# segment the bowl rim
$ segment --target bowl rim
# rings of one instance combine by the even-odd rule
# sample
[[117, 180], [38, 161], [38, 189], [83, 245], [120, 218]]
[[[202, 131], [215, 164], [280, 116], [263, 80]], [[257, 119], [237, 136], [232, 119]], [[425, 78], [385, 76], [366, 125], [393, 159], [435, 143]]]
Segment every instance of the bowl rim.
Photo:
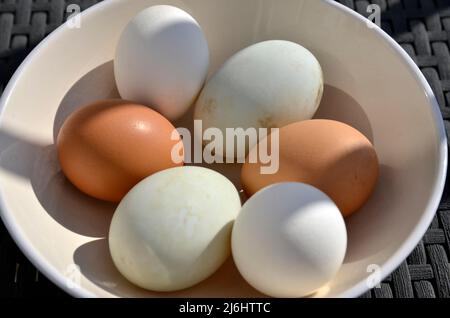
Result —
[[[431, 87], [420, 69], [404, 49], [392, 38], [376, 24], [369, 22], [373, 24], [373, 30], [386, 41], [398, 56], [400, 56], [409, 68], [412, 74], [423, 88], [430, 106], [435, 125], [436, 134], [438, 138], [438, 156], [439, 160], [438, 167], [438, 173], [432, 190], [432, 194], [422, 216], [414, 229], [400, 246], [395, 253], [391, 255], [381, 268], [381, 280], [385, 279], [388, 275], [395, 271], [414, 249], [423, 237], [432, 222], [440, 203], [445, 185], [447, 174], [448, 157], [447, 136], [439, 104]], [[367, 285], [367, 281], [362, 281], [340, 294], [340, 297], [344, 298], [349, 297], [358, 297], [370, 289]], [[328, 4], [337, 8], [348, 15], [365, 22], [370, 21], [358, 13], [343, 5], [332, 0], [323, 0]]]
[[[447, 144], [447, 137], [443, 120], [437, 100], [429, 84], [417, 65], [401, 46], [377, 25], [373, 23], [373, 30], [375, 34], [385, 40], [393, 50], [405, 63], [412, 75], [424, 90], [432, 115], [438, 140], [438, 163], [437, 176], [433, 186], [432, 193], [422, 216], [413, 230], [400, 246], [381, 267], [381, 280], [385, 278], [401, 264], [413, 250], [424, 236], [436, 213], [443, 193], [446, 179], [448, 161]], [[22, 252], [36, 267], [41, 272], [51, 281], [61, 289], [74, 297], [85, 297], [90, 298], [99, 297], [92, 292], [82, 287], [72, 288], [67, 284], [67, 280], [62, 273], [55, 268], [49, 261], [33, 248], [33, 245], [21, 228], [15, 221], [12, 211], [8, 210], [2, 188], [0, 186], [0, 216], [6, 228]], [[66, 21], [46, 37], [32, 50], [16, 70], [7, 85], [0, 99], [0, 117], [3, 117], [3, 109], [8, 102], [17, 83], [20, 79], [24, 70], [50, 41], [58, 40], [68, 28]], [[349, 298], [358, 297], [370, 289], [368, 283], [364, 280], [349, 288], [336, 297], [343, 298]], [[352, 19], [356, 19], [362, 22], [369, 22], [365, 17], [345, 6], [333, 0], [321, 0], [325, 3], [344, 13]], [[120, 0], [109, 0], [94, 5], [80, 13], [81, 18], [100, 12], [107, 7], [116, 5]]]

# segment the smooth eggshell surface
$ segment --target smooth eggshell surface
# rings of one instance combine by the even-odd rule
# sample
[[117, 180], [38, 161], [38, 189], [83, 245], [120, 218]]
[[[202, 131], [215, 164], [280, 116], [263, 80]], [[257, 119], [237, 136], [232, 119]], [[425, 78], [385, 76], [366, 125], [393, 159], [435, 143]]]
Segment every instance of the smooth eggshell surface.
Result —
[[337, 272], [342, 264], [345, 255], [347, 243], [347, 236], [345, 224], [342, 216], [335, 204], [322, 192], [311, 186], [299, 183], [282, 183], [265, 188], [259, 192], [245, 203], [235, 223], [232, 234], [232, 251], [234, 260], [241, 274], [254, 288], [267, 295], [275, 297], [301, 297], [309, 295], [326, 284]]
[[[294, 122], [312, 118], [318, 108], [323, 92], [323, 79], [321, 66], [315, 57], [306, 49], [300, 45], [289, 41], [273, 40], [255, 44], [238, 52], [233, 56], [208, 80], [197, 101], [195, 111], [195, 119], [202, 120], [203, 129], [214, 128], [220, 129], [225, 137], [227, 128], [270, 128], [281, 127]], [[224, 149], [225, 142], [217, 147], [219, 152], [226, 153]], [[227, 154], [227, 157], [237, 156], [242, 149], [236, 149], [236, 154]], [[249, 150], [255, 144], [250, 144], [246, 146]]]
[[129, 281], [143, 288], [155, 291], [174, 291], [190, 287], [205, 279], [215, 272], [230, 255], [230, 240], [232, 225], [241, 208], [239, 193], [231, 182], [221, 174], [205, 168], [195, 167], [181, 167], [163, 171], [144, 180], [131, 190], [121, 202], [114, 214], [109, 233], [109, 244], [112, 257], [117, 268]]
[[[279, 130], [279, 164], [278, 169], [275, 173], [265, 174], [261, 173], [261, 167], [265, 165], [258, 160], [255, 164], [249, 161], [251, 155], [258, 157], [254, 152], [258, 151], [258, 147], [252, 149], [242, 169], [241, 179], [245, 192], [250, 196], [265, 187], [271, 184], [290, 181], [307, 183], [316, 187], [327, 194], [337, 205], [344, 216], [348, 216], [358, 210], [368, 199], [376, 186], [379, 170], [379, 165], [376, 152], [370, 141], [358, 131], [352, 127], [340, 122], [329, 120], [309, 120], [288, 125]], [[275, 153], [275, 149], [271, 143], [266, 143], [269, 138], [261, 141], [259, 148], [263, 143]]]
[[84, 107], [71, 114], [64, 123], [57, 137], [57, 145], [59, 160], [63, 171], [67, 178], [81, 191], [93, 197], [103, 200], [117, 202], [136, 184], [146, 177], [161, 170], [182, 165], [182, 161], [178, 163], [172, 160], [172, 150], [181, 144], [179, 135], [170, 122], [158, 113], [145, 106], [121, 100], [103, 100]]
[[182, 116], [193, 103], [204, 83], [209, 65], [209, 52], [206, 39], [198, 23], [187, 13], [180, 9], [170, 6], [162, 5], [148, 8], [142, 11], [133, 18], [123, 31], [117, 46], [114, 62], [114, 69], [117, 86], [122, 98], [135, 101], [152, 107], [170, 120], [174, 120]]

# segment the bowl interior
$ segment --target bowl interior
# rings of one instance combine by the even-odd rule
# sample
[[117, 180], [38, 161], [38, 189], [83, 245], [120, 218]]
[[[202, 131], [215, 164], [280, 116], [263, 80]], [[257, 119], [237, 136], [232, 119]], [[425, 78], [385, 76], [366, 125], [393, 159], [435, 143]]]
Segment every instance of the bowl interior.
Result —
[[[433, 105], [434, 99], [418, 74], [396, 47], [377, 29], [370, 28], [365, 21], [330, 1], [298, 0], [271, 1], [267, 0], [197, 0], [169, 1], [137, 0], [131, 1], [109, 0], [82, 13], [80, 29], [64, 26], [55, 32], [31, 54], [12, 80], [3, 97], [3, 107], [0, 120], [0, 185], [3, 219], [23, 250], [43, 272], [74, 296], [131, 296], [250, 297], [261, 296], [240, 277], [231, 259], [208, 280], [190, 289], [170, 294], [152, 293], [132, 286], [115, 269], [109, 255], [106, 236], [115, 206], [89, 198], [75, 189], [61, 173], [55, 151], [54, 140], [63, 121], [76, 108], [96, 99], [118, 96], [114, 81], [112, 61], [117, 40], [125, 25], [135, 13], [150, 5], [164, 3], [177, 6], [192, 14], [201, 25], [208, 39], [211, 57], [210, 74], [234, 53], [253, 43], [270, 39], [283, 39], [300, 43], [314, 53], [323, 67], [326, 86], [323, 100], [316, 117], [340, 120], [357, 128], [373, 142], [380, 158], [381, 174], [375, 193], [361, 211], [347, 220], [349, 243], [345, 263], [333, 281], [315, 296], [357, 296], [372, 287], [371, 273], [381, 278], [394, 269], [417, 243], [431, 220], [442, 190], [444, 168], [446, 164], [445, 139]], [[238, 165], [212, 167], [228, 176], [240, 190]], [[176, 125], [187, 127], [191, 118], [189, 114]]]

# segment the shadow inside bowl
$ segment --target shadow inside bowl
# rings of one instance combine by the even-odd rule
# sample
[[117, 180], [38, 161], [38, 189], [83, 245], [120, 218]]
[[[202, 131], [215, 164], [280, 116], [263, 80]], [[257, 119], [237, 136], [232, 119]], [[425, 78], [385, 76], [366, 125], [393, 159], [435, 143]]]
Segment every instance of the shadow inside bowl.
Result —
[[331, 85], [325, 84], [323, 97], [318, 110], [314, 117], [316, 119], [327, 119], [339, 121], [348, 124], [359, 131], [373, 143], [373, 131], [368, 117], [360, 104], [355, 99], [345, 92]]
[[38, 200], [47, 213], [55, 220], [67, 229], [81, 235], [92, 237], [105, 237], [108, 233], [109, 227], [113, 213], [116, 207], [115, 204], [94, 199], [83, 193], [70, 183], [61, 170], [58, 161], [56, 147], [52, 145], [40, 149], [36, 154], [35, 160], [33, 166], [33, 171], [30, 177], [31, 184]]
[[[394, 242], [391, 241], [389, 236], [379, 236], [382, 220], [388, 218], [388, 214], [394, 207], [395, 201], [388, 198], [392, 198], [395, 188], [394, 184], [396, 176], [396, 173], [394, 169], [384, 164], [380, 164], [378, 181], [373, 193], [366, 204], [358, 211], [346, 220], [348, 235], [348, 244], [346, 256], [344, 263], [350, 263], [357, 262], [378, 254], [387, 249], [393, 247]], [[371, 223], [366, 221], [371, 219]], [[375, 225], [380, 222], [380, 226]]]
[[126, 297], [126, 295], [144, 295], [145, 291], [132, 285], [122, 276], [113, 263], [109, 250], [108, 240], [105, 238], [86, 243], [78, 247], [73, 254], [74, 263], [79, 266], [81, 273], [89, 280], [101, 288], [120, 297]]
[[76, 233], [92, 237], [104, 237], [108, 232], [109, 225], [115, 206], [111, 204], [93, 199], [82, 193], [67, 180], [61, 171], [57, 157], [55, 145], [39, 145], [26, 140], [1, 130], [0, 136], [0, 167], [5, 170], [29, 181], [38, 201], [46, 212], [56, 221], [67, 229]]
[[[220, 267], [216, 273], [194, 287], [176, 292], [161, 293], [148, 291], [135, 286], [127, 281], [119, 272], [116, 268], [112, 260], [107, 239], [99, 239], [83, 244], [76, 249], [73, 256], [74, 263], [78, 265], [83, 276], [96, 285], [117, 296], [128, 297], [132, 295], [136, 297], [192, 297], [196, 298], [201, 297], [225, 297], [238, 289], [239, 293], [235, 297], [265, 297], [246, 283], [239, 273], [231, 257]], [[204, 291], [208, 292], [207, 296]]]
[[45, 145], [40, 144], [25, 140], [5, 130], [0, 130], [0, 167], [8, 172], [25, 179], [30, 179], [32, 172], [32, 166], [30, 163], [34, 162], [36, 155]]
[[[10, 149], [19, 158], [26, 158], [30, 164], [19, 165], [13, 161], [9, 160], [7, 166], [11, 170], [17, 170], [19, 166], [32, 167], [30, 171], [16, 171], [30, 180], [33, 189], [41, 205], [52, 218], [67, 229], [81, 235], [100, 238], [107, 235], [111, 218], [116, 206], [115, 204], [97, 200], [86, 195], [73, 186], [62, 173], [57, 156], [56, 145], [29, 145], [22, 142], [14, 149]], [[61, 127], [68, 116], [77, 109], [95, 100], [105, 98], [115, 98], [119, 97], [114, 81], [112, 60], [99, 66], [85, 75], [70, 88], [58, 107], [54, 121], [53, 134], [55, 141]]]
[[[67, 229], [78, 234], [93, 237], [106, 237], [111, 219], [116, 206], [113, 204], [93, 199], [84, 194], [73, 186], [62, 173], [57, 156], [56, 146], [35, 144], [10, 134], [3, 130], [0, 134], [0, 144], [2, 151], [0, 155], [0, 165], [3, 169], [29, 180], [39, 202], [46, 212], [56, 221]], [[58, 108], [54, 122], [53, 134], [55, 140], [60, 128], [65, 120], [72, 112], [90, 102], [103, 98], [115, 98], [119, 97], [114, 81], [112, 60], [99, 66], [85, 75], [72, 86], [62, 100]]]
[[93, 69], [82, 77], [71, 87], [63, 98], [57, 110], [54, 121], [53, 133], [54, 141], [55, 142], [60, 129], [68, 116], [76, 110], [93, 102], [100, 99], [117, 98], [121, 98], [117, 90], [114, 77], [113, 61], [109, 61]]

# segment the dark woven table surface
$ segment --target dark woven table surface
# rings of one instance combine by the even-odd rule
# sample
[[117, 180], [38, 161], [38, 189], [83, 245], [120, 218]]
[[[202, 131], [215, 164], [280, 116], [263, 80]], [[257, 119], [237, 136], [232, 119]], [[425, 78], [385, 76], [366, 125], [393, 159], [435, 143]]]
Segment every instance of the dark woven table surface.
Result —
[[[368, 17], [367, 8], [369, 4], [378, 4], [382, 11], [382, 26], [412, 57], [421, 69], [432, 87], [437, 97], [447, 129], [450, 129], [450, 0], [340, 0], [338, 1]], [[375, 289], [362, 296], [375, 298], [410, 297], [450, 297], [450, 193], [447, 187], [435, 218], [424, 238], [404, 263], [382, 283], [381, 288]], [[27, 54], [48, 34], [61, 24], [69, 16], [65, 8], [70, 4], [77, 4], [84, 9], [98, 2], [98, 0], [0, 0], [0, 95], [15, 70]], [[18, 249], [0, 221], [0, 297], [67, 297], [67, 295], [37, 271]]]

